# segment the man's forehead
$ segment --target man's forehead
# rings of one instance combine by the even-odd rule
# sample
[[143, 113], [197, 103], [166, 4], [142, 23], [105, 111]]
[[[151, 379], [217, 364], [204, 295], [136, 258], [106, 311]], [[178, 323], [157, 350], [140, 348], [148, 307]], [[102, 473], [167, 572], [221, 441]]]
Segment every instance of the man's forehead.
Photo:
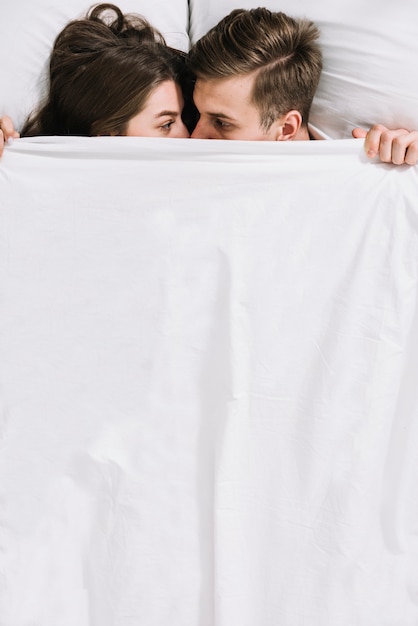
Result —
[[214, 102], [218, 101], [227, 104], [232, 104], [238, 101], [243, 101], [249, 104], [254, 79], [252, 75], [238, 75], [236, 76], [221, 78], [197, 78], [195, 86], [195, 94], [206, 101]]

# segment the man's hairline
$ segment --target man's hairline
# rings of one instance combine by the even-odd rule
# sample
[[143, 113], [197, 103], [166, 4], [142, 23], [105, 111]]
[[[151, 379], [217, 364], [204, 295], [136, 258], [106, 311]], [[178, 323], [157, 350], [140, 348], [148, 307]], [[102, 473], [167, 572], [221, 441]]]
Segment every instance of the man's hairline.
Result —
[[[235, 78], [246, 78], [255, 75], [251, 87], [249, 103], [255, 108], [259, 116], [260, 128], [264, 127], [262, 119], [262, 110], [254, 101], [254, 89], [256, 76], [262, 68], [257, 68], [248, 72], [232, 73], [228, 75], [219, 75], [211, 76], [195, 74], [195, 85], [199, 79], [206, 82], [225, 81]], [[234, 123], [238, 123], [238, 120], [229, 116], [224, 113], [207, 113], [212, 117], [223, 118]]]

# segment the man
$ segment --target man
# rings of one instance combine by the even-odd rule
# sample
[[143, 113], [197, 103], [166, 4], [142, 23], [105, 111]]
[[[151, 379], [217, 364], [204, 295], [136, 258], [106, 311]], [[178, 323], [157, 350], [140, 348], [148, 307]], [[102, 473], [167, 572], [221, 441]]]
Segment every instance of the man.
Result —
[[[308, 126], [310, 108], [318, 85], [322, 67], [322, 55], [319, 43], [319, 29], [307, 19], [294, 19], [280, 12], [272, 12], [264, 8], [247, 10], [237, 9], [225, 17], [193, 46], [189, 54], [190, 67], [196, 77], [193, 97], [200, 116], [191, 138], [214, 139], [269, 140], [283, 141], [319, 138], [313, 129]], [[378, 155], [383, 162], [416, 164], [418, 157], [418, 133], [400, 129], [391, 131], [377, 124], [368, 133], [361, 128], [354, 129], [353, 136], [366, 138], [365, 149], [369, 158]]]

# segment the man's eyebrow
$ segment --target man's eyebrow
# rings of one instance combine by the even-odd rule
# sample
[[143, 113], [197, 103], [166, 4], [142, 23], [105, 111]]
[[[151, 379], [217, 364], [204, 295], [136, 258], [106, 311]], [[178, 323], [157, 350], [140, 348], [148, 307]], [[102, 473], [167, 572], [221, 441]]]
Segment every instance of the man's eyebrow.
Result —
[[220, 113], [214, 112], [207, 112], [207, 115], [214, 118], [221, 118], [230, 121], [234, 122], [237, 120], [229, 116], [224, 113], [218, 112]]

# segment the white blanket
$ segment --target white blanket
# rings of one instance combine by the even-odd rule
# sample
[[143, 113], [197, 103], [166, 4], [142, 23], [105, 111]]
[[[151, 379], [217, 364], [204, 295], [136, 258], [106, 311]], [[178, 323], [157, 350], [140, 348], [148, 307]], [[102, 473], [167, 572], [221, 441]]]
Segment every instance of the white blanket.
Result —
[[357, 140], [271, 143], [112, 138], [19, 141], [6, 149], [0, 167], [0, 626], [416, 626], [418, 622], [418, 431], [417, 398], [418, 345], [417, 290], [418, 254], [418, 168], [366, 162]]

